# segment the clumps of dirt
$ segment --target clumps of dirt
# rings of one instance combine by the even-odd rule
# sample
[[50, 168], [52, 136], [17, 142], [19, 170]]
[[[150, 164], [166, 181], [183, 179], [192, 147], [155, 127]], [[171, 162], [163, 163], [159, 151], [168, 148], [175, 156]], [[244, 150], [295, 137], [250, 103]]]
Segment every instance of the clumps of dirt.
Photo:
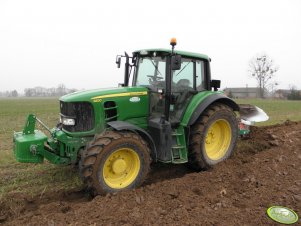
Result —
[[[92, 197], [83, 190], [71, 190], [69, 191], [59, 191], [56, 193], [46, 193], [41, 196], [32, 197], [27, 194], [22, 193], [18, 192], [12, 192], [6, 196], [5, 200], [0, 200], [0, 224], [10, 220], [16, 218], [29, 214], [29, 215], [39, 209], [43, 205], [55, 202], [78, 203], [82, 203], [87, 202], [92, 200]], [[61, 210], [67, 212], [68, 207], [62, 207]]]
[[[248, 154], [254, 154], [259, 152], [270, 148], [288, 144], [287, 141], [292, 142], [286, 139], [291, 135], [291, 127], [298, 125], [300, 123], [287, 120], [284, 123], [270, 126], [265, 126], [261, 127], [251, 126], [250, 129], [250, 134], [242, 138], [238, 143], [235, 153], [239, 153], [243, 152], [243, 155]], [[293, 132], [293, 134], [295, 133], [297, 132]]]
[[[23, 203], [24, 212], [11, 212], [6, 208], [0, 207], [9, 214], [4, 220], [0, 216], [0, 221], [8, 225], [65, 225], [69, 224], [76, 225], [162, 225], [166, 224], [173, 225], [274, 225], [273, 221], [266, 216], [266, 209], [272, 205], [283, 205], [293, 209], [300, 215], [301, 211], [301, 122], [285, 122], [284, 124], [264, 127], [253, 127], [249, 138], [243, 139], [239, 141], [233, 157], [219, 164], [212, 169], [200, 172], [194, 172], [188, 169], [183, 165], [175, 166], [161, 165], [154, 165], [149, 178], [143, 186], [137, 189], [104, 196], [98, 196], [89, 201], [82, 191], [71, 193], [65, 196], [61, 194], [45, 194], [41, 201], [38, 197]], [[14, 197], [15, 204], [21, 200], [26, 197]]]

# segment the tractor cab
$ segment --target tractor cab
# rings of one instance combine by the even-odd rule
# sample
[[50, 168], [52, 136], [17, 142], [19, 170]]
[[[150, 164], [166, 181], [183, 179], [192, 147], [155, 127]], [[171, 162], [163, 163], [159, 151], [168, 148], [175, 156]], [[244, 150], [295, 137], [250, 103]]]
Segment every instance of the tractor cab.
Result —
[[[170, 54], [165, 52], [158, 51], [140, 51], [137, 55], [137, 65], [133, 80], [133, 86], [144, 86], [149, 89], [150, 97], [150, 117], [158, 117], [164, 115], [165, 119], [175, 123], [179, 122], [185, 109], [193, 95], [200, 91], [205, 89], [204, 77], [205, 79], [204, 70], [204, 61], [192, 59], [187, 57], [181, 57], [180, 67], [176, 70], [171, 70], [171, 74], [169, 71], [170, 65], [168, 65]], [[171, 78], [168, 78], [169, 74]], [[141, 55], [141, 53], [146, 55]]]
[[[205, 55], [188, 52], [174, 50], [174, 46], [176, 45], [176, 39], [171, 40], [172, 49], [146, 49], [133, 52], [133, 57], [130, 57], [126, 54], [127, 61], [125, 71], [125, 81], [124, 86], [129, 85], [129, 79], [130, 71], [132, 71], [131, 82], [131, 86], [142, 86], [148, 88], [150, 101], [149, 110], [150, 118], [156, 118], [160, 117], [165, 120], [170, 122], [173, 127], [177, 127], [183, 117], [185, 110], [190, 102], [192, 97], [199, 92], [211, 89], [210, 84], [210, 75], [209, 58]], [[129, 64], [128, 58], [132, 58], [132, 64]], [[120, 64], [120, 55], [116, 62]]]

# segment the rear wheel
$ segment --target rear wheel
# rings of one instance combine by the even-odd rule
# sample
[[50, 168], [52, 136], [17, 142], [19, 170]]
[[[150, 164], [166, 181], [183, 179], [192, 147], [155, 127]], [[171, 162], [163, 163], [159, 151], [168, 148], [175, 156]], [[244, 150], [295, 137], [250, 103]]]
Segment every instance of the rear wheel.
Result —
[[97, 136], [96, 136], [94, 140], [89, 144], [82, 154], [79, 166], [80, 166], [80, 173], [83, 180], [92, 195], [103, 194], [137, 187], [143, 183], [149, 171], [150, 161], [150, 152], [148, 146], [139, 135], [129, 132], [121, 132], [109, 131]]
[[205, 110], [200, 117], [197, 122], [193, 125], [190, 138], [189, 163], [195, 170], [207, 169], [220, 162], [228, 158], [232, 153], [235, 147], [238, 135], [238, 127], [237, 120], [235, 114], [232, 109], [225, 105], [221, 104], [214, 104]]

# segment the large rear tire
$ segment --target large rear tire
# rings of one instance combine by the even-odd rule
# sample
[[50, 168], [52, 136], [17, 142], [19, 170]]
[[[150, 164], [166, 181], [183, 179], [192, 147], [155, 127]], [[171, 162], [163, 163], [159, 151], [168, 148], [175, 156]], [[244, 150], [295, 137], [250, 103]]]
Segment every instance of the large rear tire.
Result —
[[149, 171], [151, 160], [150, 155], [150, 151], [147, 144], [139, 135], [129, 132], [125, 132], [107, 131], [95, 137], [95, 138], [86, 148], [82, 153], [79, 165], [81, 177], [86, 185], [89, 192], [94, 196], [100, 194], [111, 193], [140, 186], [144, 181]]
[[201, 115], [197, 121], [192, 127], [190, 138], [189, 153], [189, 163], [191, 167], [197, 170], [207, 169], [224, 160], [230, 157], [235, 147], [238, 135], [238, 123], [235, 114], [231, 108], [223, 104], [215, 104], [208, 107]]

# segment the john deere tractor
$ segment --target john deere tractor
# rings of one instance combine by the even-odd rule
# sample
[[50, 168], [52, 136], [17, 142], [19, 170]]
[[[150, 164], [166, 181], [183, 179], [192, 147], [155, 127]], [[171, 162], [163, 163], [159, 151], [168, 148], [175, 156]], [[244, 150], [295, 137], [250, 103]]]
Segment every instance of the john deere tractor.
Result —
[[[126, 53], [116, 57], [117, 67], [121, 66], [121, 59], [125, 59], [124, 83], [113, 89], [102, 89], [78, 92], [66, 95], [60, 98], [60, 122], [57, 127], [50, 129], [39, 119], [33, 114], [29, 115], [24, 130], [14, 134], [14, 151], [16, 159], [21, 162], [42, 163], [45, 157], [49, 162], [56, 164], [78, 164], [80, 175], [90, 192], [94, 195], [134, 188], [142, 184], [148, 174], [151, 162], [159, 162], [177, 164], [187, 163], [196, 170], [207, 169], [228, 158], [233, 152], [239, 133], [237, 113], [240, 109], [236, 103], [219, 91], [220, 81], [211, 79], [210, 66], [210, 57], [201, 54], [175, 50], [176, 40], [172, 38], [171, 43], [172, 49], [145, 49], [133, 52], [132, 57]], [[52, 135], [46, 136], [42, 131], [34, 129], [37, 121]]]

